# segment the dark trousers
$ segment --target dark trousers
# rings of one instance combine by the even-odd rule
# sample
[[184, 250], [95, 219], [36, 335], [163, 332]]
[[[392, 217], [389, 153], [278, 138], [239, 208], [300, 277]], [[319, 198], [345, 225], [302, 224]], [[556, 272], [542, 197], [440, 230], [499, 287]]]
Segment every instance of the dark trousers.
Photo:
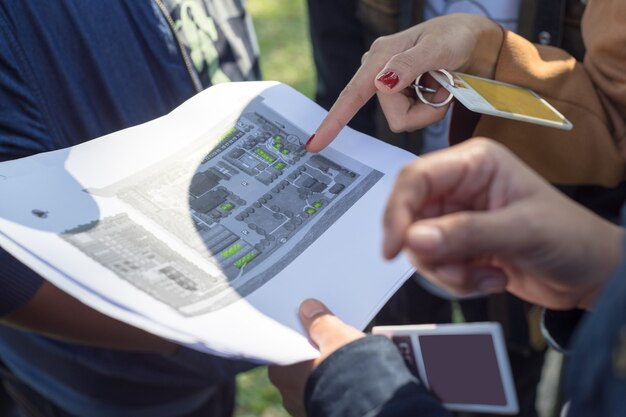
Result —
[[[7, 390], [4, 384], [4, 379], [0, 371], [0, 416], [7, 417], [18, 417], [17, 409], [14, 401], [7, 391]], [[0, 368], [4, 368], [1, 362], [0, 364]]]

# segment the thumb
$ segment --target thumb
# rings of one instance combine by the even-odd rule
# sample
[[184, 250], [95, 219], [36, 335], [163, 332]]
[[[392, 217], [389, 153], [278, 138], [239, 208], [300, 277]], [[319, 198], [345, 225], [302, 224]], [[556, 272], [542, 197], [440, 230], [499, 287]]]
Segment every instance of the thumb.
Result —
[[515, 217], [508, 207], [497, 211], [481, 212], [458, 212], [435, 218], [427, 219], [416, 222], [407, 230], [406, 248], [423, 262], [434, 264], [462, 262], [476, 257], [506, 255], [514, 255], [528, 248], [532, 243], [532, 235], [530, 228], [519, 216]]
[[376, 75], [376, 86], [379, 91], [384, 93], [391, 92], [398, 92], [408, 87], [415, 81], [418, 76], [431, 70], [436, 70], [441, 68], [437, 66], [433, 69], [432, 64], [437, 61], [429, 57], [432, 53], [425, 52], [421, 45], [417, 45], [405, 51], [398, 53], [390, 58], [383, 69]]
[[312, 342], [316, 344], [320, 351], [323, 358], [333, 353], [336, 349], [357, 339], [364, 336], [362, 332], [344, 323], [330, 312], [326, 306], [317, 300], [313, 299], [308, 299], [301, 304], [300, 311], [300, 319]]

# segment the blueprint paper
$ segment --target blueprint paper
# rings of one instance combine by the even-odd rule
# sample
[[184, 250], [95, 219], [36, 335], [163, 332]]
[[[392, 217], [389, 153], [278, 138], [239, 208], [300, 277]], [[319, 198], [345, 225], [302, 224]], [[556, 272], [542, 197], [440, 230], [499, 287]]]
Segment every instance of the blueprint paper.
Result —
[[299, 304], [308, 297], [319, 298], [349, 324], [363, 328], [413, 270], [405, 258], [387, 262], [381, 257], [382, 217], [385, 203], [399, 169], [415, 156], [346, 128], [332, 146], [318, 154], [309, 154], [302, 147], [326, 113], [290, 87], [270, 82], [221, 84], [194, 97], [166, 116], [71, 148], [0, 164], [0, 245], [54, 284], [99, 311], [156, 334], [206, 352], [283, 364], [316, 357], [317, 353], [304, 336], [296, 314]]

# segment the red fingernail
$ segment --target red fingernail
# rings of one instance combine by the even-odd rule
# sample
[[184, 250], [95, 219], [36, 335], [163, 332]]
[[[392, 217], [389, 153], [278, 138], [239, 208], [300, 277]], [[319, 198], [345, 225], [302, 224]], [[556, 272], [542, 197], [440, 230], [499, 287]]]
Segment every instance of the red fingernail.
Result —
[[399, 81], [399, 77], [398, 76], [395, 72], [391, 71], [387, 71], [379, 76], [377, 80], [384, 84], [387, 88], [391, 89], [397, 85]]
[[311, 142], [315, 137], [315, 134], [313, 134], [307, 141], [304, 146], [305, 148], [306, 149]]

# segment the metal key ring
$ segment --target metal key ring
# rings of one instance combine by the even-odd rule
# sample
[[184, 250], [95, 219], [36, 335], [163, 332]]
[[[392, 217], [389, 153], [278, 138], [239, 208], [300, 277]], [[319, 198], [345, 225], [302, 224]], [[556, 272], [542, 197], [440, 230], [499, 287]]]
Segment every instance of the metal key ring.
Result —
[[[452, 92], [451, 94], [450, 92], [446, 99], [441, 102], [435, 103], [430, 101], [424, 97], [423, 92], [434, 94], [438, 91], [421, 85], [419, 83], [421, 79], [424, 74], [422, 74], [417, 77], [415, 81], [412, 85], [414, 87], [416, 94], [420, 101], [433, 107], [438, 108], [443, 107], [449, 104], [453, 98]], [[452, 75], [447, 71], [443, 69], [435, 70], [448, 78], [450, 84], [454, 86], [454, 80]]]

